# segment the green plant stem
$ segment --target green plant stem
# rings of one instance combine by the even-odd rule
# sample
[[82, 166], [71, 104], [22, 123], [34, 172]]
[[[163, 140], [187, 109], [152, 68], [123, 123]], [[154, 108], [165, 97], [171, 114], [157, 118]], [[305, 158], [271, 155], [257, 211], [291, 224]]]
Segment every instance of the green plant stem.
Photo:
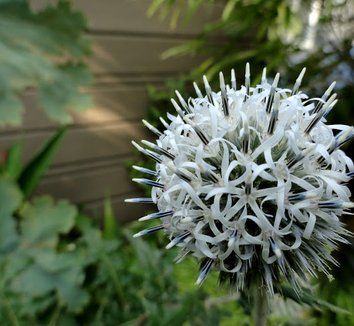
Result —
[[254, 326], [266, 326], [267, 322], [268, 308], [269, 310], [267, 296], [263, 288], [257, 284], [257, 286], [254, 286], [253, 293], [253, 308], [252, 315], [254, 323]]

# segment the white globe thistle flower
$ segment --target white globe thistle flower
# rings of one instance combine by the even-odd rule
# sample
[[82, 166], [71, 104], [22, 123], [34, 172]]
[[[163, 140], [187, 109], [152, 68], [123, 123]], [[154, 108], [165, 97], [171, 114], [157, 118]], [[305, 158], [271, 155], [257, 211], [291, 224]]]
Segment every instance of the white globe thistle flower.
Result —
[[234, 69], [231, 73], [231, 85], [226, 85], [220, 72], [220, 91], [213, 92], [204, 75], [205, 95], [194, 82], [197, 97], [186, 100], [176, 91], [178, 102], [172, 99], [177, 115], [168, 114], [169, 123], [161, 119], [166, 130], [160, 131], [147, 122], [142, 121], [157, 137], [156, 143], [141, 141], [145, 148], [133, 141], [133, 146], [156, 162], [156, 171], [134, 166], [137, 171], [147, 174], [149, 178], [133, 179], [136, 183], [152, 186], [151, 197], [130, 199], [126, 202], [151, 203], [157, 204], [158, 212], [144, 216], [140, 220], [159, 220], [158, 225], [135, 234], [140, 237], [162, 229], [168, 236], [170, 241], [166, 248], [177, 246], [181, 249], [178, 261], [191, 254], [202, 262], [197, 284], [201, 284], [212, 269], [219, 272], [221, 280], [229, 280], [239, 291], [248, 286], [259, 277], [271, 295], [280, 280], [286, 280], [296, 288], [310, 275], [316, 275], [317, 270], [329, 274], [329, 263], [336, 263], [330, 254], [340, 242], [346, 242], [343, 236], [348, 234], [339, 218], [353, 206], [350, 200], [350, 191], [346, 184], [354, 174], [353, 162], [340, 148], [354, 136], [354, 128], [340, 124], [326, 125], [326, 117], [336, 103], [336, 94], [331, 95], [335, 82], [330, 86], [321, 98], [311, 98], [298, 90], [306, 69], [302, 70], [292, 89], [278, 87], [279, 73], [270, 84], [264, 68], [260, 84], [252, 87], [250, 81], [250, 66], [246, 64], [245, 85], [237, 88]]

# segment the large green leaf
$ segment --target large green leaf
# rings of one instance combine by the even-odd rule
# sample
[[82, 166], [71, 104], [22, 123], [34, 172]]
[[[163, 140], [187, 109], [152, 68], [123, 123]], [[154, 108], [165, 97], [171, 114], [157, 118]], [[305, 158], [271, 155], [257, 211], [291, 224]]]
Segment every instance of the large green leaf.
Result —
[[32, 204], [26, 203], [20, 212], [23, 220], [21, 224], [23, 244], [26, 246], [38, 246], [42, 248], [49, 247], [55, 247], [58, 241], [59, 234], [68, 232], [73, 226], [75, 221], [75, 217], [77, 213], [76, 208], [72, 205], [65, 201], [59, 201], [55, 206], [53, 200], [49, 196], [36, 198]]
[[51, 163], [61, 141], [66, 131], [66, 126], [58, 130], [48, 141], [43, 148], [28, 164], [23, 170], [20, 175], [18, 181], [19, 185], [22, 190], [25, 197], [30, 196], [32, 192], [33, 192], [48, 169]]
[[90, 84], [92, 79], [88, 69], [84, 63], [84, 59], [90, 54], [90, 44], [84, 34], [86, 27], [86, 21], [82, 14], [72, 9], [69, 1], [59, 0], [55, 6], [49, 6], [38, 12], [33, 12], [26, 1], [2, 0], [0, 4], [0, 125], [12, 124], [17, 125], [21, 123], [21, 114], [24, 106], [18, 97], [29, 87], [37, 89], [39, 94], [39, 104], [50, 118], [63, 123], [67, 123], [71, 121], [70, 111], [80, 110], [89, 106], [91, 102], [88, 94], [83, 92], [81, 88]]
[[[36, 300], [52, 295], [56, 293], [59, 305], [65, 307], [71, 311], [79, 312], [86, 303], [88, 299], [88, 293], [81, 287], [84, 280], [84, 268], [88, 263], [80, 253], [82, 251], [72, 251], [65, 248], [58, 249], [59, 237], [68, 233], [74, 226], [77, 213], [76, 208], [65, 201], [59, 201], [56, 205], [50, 197], [42, 197], [34, 200], [33, 203], [26, 203], [19, 213], [21, 217], [21, 221], [20, 225], [21, 235], [17, 251], [13, 253], [7, 272], [9, 274], [12, 270], [11, 285], [11, 290], [19, 295]], [[40, 305], [52, 303], [47, 300]]]
[[18, 188], [12, 181], [5, 177], [0, 177], [0, 196], [1, 200], [0, 209], [0, 218], [3, 216], [10, 215], [19, 207], [22, 197], [21, 193]]
[[0, 239], [0, 256], [8, 251], [13, 248], [17, 241], [18, 237], [15, 226], [15, 222], [12, 216], [12, 214], [19, 206], [21, 202], [22, 196], [17, 186], [7, 178], [2, 177], [0, 180]]
[[[63, 306], [67, 306], [70, 311], [79, 311], [83, 305], [88, 301], [88, 295], [81, 287], [84, 277], [82, 266], [77, 264], [75, 256], [66, 257], [66, 259], [71, 259], [68, 267], [58, 272], [46, 269], [37, 263], [33, 263], [17, 276], [13, 281], [12, 288], [15, 292], [19, 292], [34, 298], [43, 296], [54, 290], [57, 291], [60, 302]], [[60, 255], [53, 254], [52, 261], [60, 257]]]

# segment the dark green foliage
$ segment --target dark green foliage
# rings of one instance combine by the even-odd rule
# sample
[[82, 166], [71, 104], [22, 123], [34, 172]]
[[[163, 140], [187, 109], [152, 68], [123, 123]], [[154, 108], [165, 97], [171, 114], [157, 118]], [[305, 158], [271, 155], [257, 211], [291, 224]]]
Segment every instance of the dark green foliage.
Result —
[[[197, 325], [217, 325], [226, 311], [218, 306], [207, 307], [208, 297], [204, 291], [196, 288], [184, 293], [180, 293], [173, 269], [173, 255], [161, 250], [160, 245], [153, 238], [150, 243], [134, 238], [128, 228], [119, 226], [113, 212], [109, 198], [105, 199], [103, 231], [95, 224], [91, 218], [78, 212], [74, 206], [65, 201], [54, 202], [50, 197], [46, 196], [27, 201], [28, 191], [35, 189], [49, 165], [50, 160], [63, 134], [61, 128], [27, 166], [22, 169], [20, 164], [21, 148], [17, 144], [12, 148], [1, 168], [0, 183], [0, 324], [8, 325], [113, 325], [126, 323], [128, 325], [175, 325], [187, 322]], [[26, 197], [16, 183], [18, 175], [22, 189], [26, 193]]]
[[[185, 97], [192, 95], [191, 81], [194, 80], [201, 84], [201, 75], [206, 74], [214, 88], [218, 88], [217, 73], [222, 70], [227, 77], [231, 68], [235, 68], [239, 85], [244, 83], [245, 62], [249, 61], [252, 67], [251, 82], [259, 81], [262, 68], [266, 65], [269, 78], [273, 78], [276, 72], [281, 72], [280, 85], [292, 85], [304, 65], [307, 69], [302, 88], [320, 97], [333, 79], [338, 81], [336, 91], [340, 100], [336, 109], [336, 122], [353, 122], [354, 116], [350, 112], [350, 103], [354, 85], [353, 75], [354, 71], [352, 49], [353, 30], [350, 21], [350, 1], [330, 1], [320, 2], [319, 20], [316, 27], [318, 31], [315, 39], [315, 43], [310, 49], [304, 48], [308, 29], [307, 20], [313, 1], [299, 1], [297, 5], [290, 1], [283, 0], [275, 1], [260, 1], [256, 0], [246, 1], [226, 0], [217, 20], [206, 24], [200, 35], [182, 45], [169, 49], [161, 56], [164, 58], [188, 54], [205, 56], [204, 60], [190, 72], [182, 76], [177, 80], [168, 80], [164, 91], [150, 90], [151, 105], [149, 115], [153, 123], [159, 124], [155, 117], [165, 114], [166, 110], [172, 110], [168, 99], [174, 96], [173, 91], [178, 88]], [[160, 13], [161, 19], [172, 19], [178, 14], [180, 24], [192, 23], [190, 16], [196, 12], [196, 8], [207, 10], [214, 6], [221, 8], [221, 3], [213, 0], [203, 1], [196, 0], [186, 1], [169, 0], [169, 1], [152, 0], [150, 13]], [[185, 9], [182, 16], [181, 8]]]
[[20, 1], [6, 0], [0, 2], [0, 126], [8, 124], [17, 125], [21, 124], [21, 116], [23, 109], [23, 105], [19, 97], [27, 88], [35, 88], [38, 92], [38, 100], [40, 105], [50, 118], [63, 123], [72, 121], [68, 111], [86, 109], [90, 103], [90, 97], [82, 92], [80, 88], [89, 84], [91, 80], [91, 75], [83, 61], [90, 53], [90, 44], [83, 35], [86, 25], [85, 19], [79, 12], [73, 11], [69, 2], [64, 0], [58, 1], [55, 6], [49, 6], [38, 12], [32, 11], [27, 1]]
[[1, 237], [0, 242], [0, 323], [18, 325], [36, 324], [89, 325], [115, 325], [125, 323], [133, 325], [139, 324], [154, 325], [180, 325], [187, 321], [195, 325], [214, 325], [219, 322], [221, 315], [217, 307], [205, 308], [206, 294], [199, 289], [180, 295], [173, 273], [171, 257], [165, 255], [157, 248], [140, 240], [133, 239], [129, 231], [123, 230], [116, 225], [115, 239], [104, 239], [102, 233], [92, 222], [90, 218], [76, 212], [76, 208], [65, 201], [54, 202], [48, 197], [37, 198], [32, 203], [26, 202], [22, 203], [20, 190], [4, 176], [0, 181], [0, 196], [6, 200], [6, 205], [1, 205], [0, 214]]

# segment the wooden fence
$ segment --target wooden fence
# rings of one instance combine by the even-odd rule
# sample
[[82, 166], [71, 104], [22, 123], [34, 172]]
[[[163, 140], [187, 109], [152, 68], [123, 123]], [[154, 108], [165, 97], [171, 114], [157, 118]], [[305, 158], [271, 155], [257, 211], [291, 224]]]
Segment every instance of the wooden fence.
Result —
[[[95, 84], [89, 91], [93, 96], [95, 105], [87, 111], [74, 115], [74, 122], [70, 127], [55, 158], [54, 164], [38, 189], [39, 194], [49, 193], [57, 198], [66, 198], [75, 203], [82, 204], [89, 213], [98, 216], [102, 213], [102, 202], [106, 195], [110, 194], [117, 216], [124, 221], [136, 217], [145, 208], [123, 203], [123, 198], [136, 195], [139, 189], [130, 182], [125, 162], [133, 158], [130, 140], [144, 138], [145, 134], [140, 121], [146, 115], [147, 97], [146, 84], [161, 86], [166, 78], [188, 70], [198, 62], [198, 58], [178, 58], [161, 60], [160, 56], [163, 51], [171, 47], [182, 43], [196, 35], [201, 29], [204, 23], [215, 18], [218, 7], [211, 10], [202, 10], [193, 18], [193, 22], [173, 30], [168, 27], [168, 23], [162, 23], [155, 17], [150, 19], [145, 15], [151, 0], [74, 0], [74, 6], [85, 13], [89, 22], [88, 36], [92, 39], [94, 46], [94, 55], [88, 62], [95, 76]], [[35, 94], [30, 94], [25, 97], [26, 111], [22, 128], [8, 128], [0, 132], [0, 150], [6, 149], [16, 141], [23, 140], [24, 146], [24, 160], [28, 160], [54, 132], [57, 126], [48, 120], [37, 106]], [[34, 6], [43, 4], [43, 1], [34, 1]]]

